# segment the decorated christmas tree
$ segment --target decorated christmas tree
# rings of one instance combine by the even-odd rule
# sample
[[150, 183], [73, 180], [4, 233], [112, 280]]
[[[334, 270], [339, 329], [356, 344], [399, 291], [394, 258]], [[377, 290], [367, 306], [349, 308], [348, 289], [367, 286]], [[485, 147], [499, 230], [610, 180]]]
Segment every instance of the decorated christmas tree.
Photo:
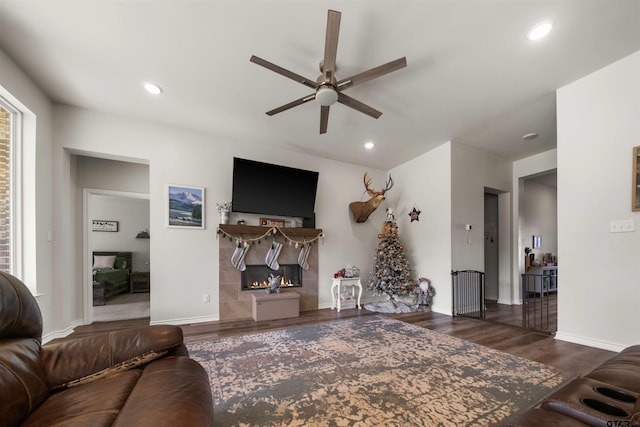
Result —
[[408, 261], [402, 244], [398, 236], [398, 231], [395, 219], [391, 214], [383, 224], [382, 231], [378, 236], [379, 242], [374, 260], [375, 260], [368, 287], [370, 290], [374, 291], [374, 295], [380, 295], [387, 294], [393, 301], [395, 296], [402, 296], [407, 295], [413, 292], [416, 285], [414, 280], [412, 280]]

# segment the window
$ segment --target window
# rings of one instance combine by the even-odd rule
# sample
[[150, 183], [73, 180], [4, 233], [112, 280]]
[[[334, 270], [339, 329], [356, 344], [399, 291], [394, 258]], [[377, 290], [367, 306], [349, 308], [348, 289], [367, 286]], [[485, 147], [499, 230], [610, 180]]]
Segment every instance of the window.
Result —
[[36, 274], [37, 270], [36, 235], [36, 152], [36, 114], [0, 85], [0, 271], [8, 272], [23, 281], [33, 293], [37, 294]]
[[5, 103], [0, 98], [0, 271], [12, 273], [12, 231], [11, 227], [12, 223], [11, 219], [12, 183], [12, 163], [11, 159], [12, 139], [13, 132], [12, 131], [13, 114], [5, 107]]

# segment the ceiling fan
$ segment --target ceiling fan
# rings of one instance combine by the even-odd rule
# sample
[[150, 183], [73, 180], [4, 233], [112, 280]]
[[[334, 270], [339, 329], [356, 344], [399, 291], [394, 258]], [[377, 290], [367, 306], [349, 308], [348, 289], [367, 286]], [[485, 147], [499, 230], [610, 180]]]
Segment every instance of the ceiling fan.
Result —
[[251, 62], [255, 63], [313, 89], [313, 93], [266, 112], [267, 115], [271, 116], [316, 99], [321, 106], [320, 125], [320, 135], [327, 132], [329, 109], [336, 101], [340, 103], [377, 119], [381, 116], [381, 112], [343, 93], [345, 89], [368, 81], [400, 69], [406, 67], [406, 56], [343, 79], [339, 80], [335, 77], [337, 48], [341, 13], [329, 9], [328, 13], [324, 57], [320, 64], [321, 75], [314, 81], [297, 74], [265, 60], [254, 55], [250, 58]]

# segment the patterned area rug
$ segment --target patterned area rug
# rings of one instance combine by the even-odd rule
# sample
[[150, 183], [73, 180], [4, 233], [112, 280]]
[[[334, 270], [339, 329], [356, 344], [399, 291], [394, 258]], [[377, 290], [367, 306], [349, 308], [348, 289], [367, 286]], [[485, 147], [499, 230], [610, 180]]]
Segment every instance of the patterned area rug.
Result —
[[494, 424], [514, 413], [530, 407], [571, 378], [556, 369], [423, 328], [380, 316], [343, 320], [188, 345], [191, 356], [200, 362], [209, 373], [215, 408], [215, 424], [223, 426], [478, 426]]

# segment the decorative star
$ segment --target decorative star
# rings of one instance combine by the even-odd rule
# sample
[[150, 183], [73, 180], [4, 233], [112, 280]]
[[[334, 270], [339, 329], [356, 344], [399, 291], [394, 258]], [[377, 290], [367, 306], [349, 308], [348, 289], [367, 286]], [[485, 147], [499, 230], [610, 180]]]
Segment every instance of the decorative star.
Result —
[[412, 223], [415, 219], [415, 221], [419, 221], [419, 216], [421, 212], [414, 207], [412, 211], [408, 214], [410, 216], [411, 220]]

